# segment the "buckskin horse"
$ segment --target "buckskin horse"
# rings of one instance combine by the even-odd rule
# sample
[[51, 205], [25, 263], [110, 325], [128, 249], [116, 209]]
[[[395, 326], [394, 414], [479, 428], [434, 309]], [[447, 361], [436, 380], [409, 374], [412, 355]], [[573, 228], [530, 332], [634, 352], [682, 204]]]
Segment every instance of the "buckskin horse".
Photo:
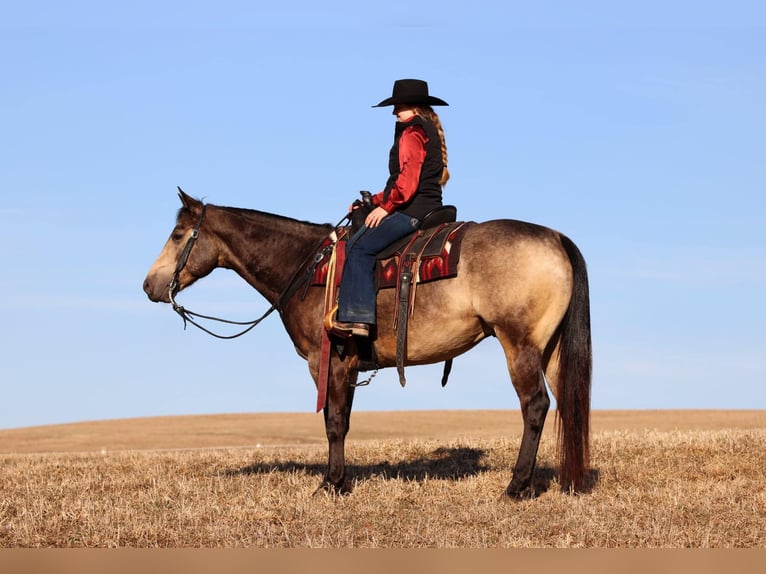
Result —
[[[406, 365], [422, 365], [451, 360], [491, 335], [502, 345], [512, 383], [519, 399], [523, 421], [523, 433], [516, 464], [504, 495], [515, 499], [534, 496], [531, 485], [541, 434], [550, 404], [546, 381], [557, 401], [557, 448], [559, 459], [559, 481], [563, 492], [585, 491], [589, 460], [589, 427], [592, 357], [589, 290], [585, 259], [572, 241], [563, 234], [543, 226], [515, 220], [494, 220], [473, 224], [465, 231], [456, 277], [419, 285], [407, 333]], [[318, 245], [334, 230], [331, 224], [316, 224], [255, 210], [204, 204], [178, 189], [181, 204], [174, 229], [142, 285], [150, 301], [175, 303], [172, 296], [218, 268], [230, 268], [266, 298], [277, 311], [299, 355], [305, 359], [315, 383], [319, 385], [321, 341], [326, 335], [323, 319], [324, 287], [289, 288], [303, 267], [310, 265]], [[360, 362], [357, 344], [352, 338], [340, 354], [335, 347], [329, 365], [327, 395], [323, 410], [329, 453], [326, 473], [317, 491], [346, 493], [352, 490], [346, 476], [345, 443]], [[396, 336], [391, 319], [397, 306], [393, 289], [380, 289], [377, 301], [377, 333], [373, 343], [377, 366], [383, 368], [395, 365]]]

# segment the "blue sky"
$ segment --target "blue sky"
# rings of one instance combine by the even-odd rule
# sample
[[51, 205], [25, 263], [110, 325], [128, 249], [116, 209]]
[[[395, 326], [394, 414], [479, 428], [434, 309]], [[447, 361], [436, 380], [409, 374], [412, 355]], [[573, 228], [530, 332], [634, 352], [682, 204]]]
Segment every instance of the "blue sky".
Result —
[[[168, 306], [148, 302], [140, 284], [171, 230], [177, 208], [176, 185], [212, 203], [252, 208], [319, 222], [336, 222], [360, 189], [379, 190], [384, 183], [394, 121], [389, 110], [369, 107], [389, 95], [395, 78], [426, 78], [433, 93], [451, 104], [439, 111], [446, 131], [452, 177], [444, 193], [463, 219], [518, 218], [562, 230], [580, 246], [589, 264], [594, 346], [593, 408], [600, 409], [766, 408], [766, 380], [763, 294], [766, 290], [766, 10], [761, 2], [710, 2], [475, 2], [447, 7], [435, 2], [286, 2], [266, 8], [251, 2], [135, 2], [119, 6], [101, 2], [27, 2], [0, 8], [0, 49], [2, 68], [0, 151], [0, 315], [2, 319], [0, 428], [100, 419], [181, 414], [247, 412], [312, 412], [315, 394], [305, 363], [296, 355], [276, 315], [243, 338], [223, 342], [183, 325]], [[369, 387], [357, 391], [355, 410], [519, 408], [497, 342], [490, 339], [457, 360], [448, 387], [439, 387], [441, 366], [409, 368], [407, 388], [400, 389], [394, 370], [383, 370]], [[178, 296], [189, 309], [241, 319], [253, 319], [268, 307], [265, 301], [234, 274], [220, 270]]]

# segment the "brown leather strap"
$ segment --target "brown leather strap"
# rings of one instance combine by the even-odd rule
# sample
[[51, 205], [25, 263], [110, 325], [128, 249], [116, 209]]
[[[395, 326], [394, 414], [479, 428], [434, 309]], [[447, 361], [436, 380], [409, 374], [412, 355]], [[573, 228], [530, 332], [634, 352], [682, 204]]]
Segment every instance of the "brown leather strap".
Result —
[[406, 346], [410, 296], [410, 291], [413, 279], [412, 266], [415, 259], [409, 255], [405, 255], [402, 259], [402, 270], [400, 276], [399, 282], [396, 332], [397, 330], [396, 365], [400, 384], [403, 388], [406, 383], [404, 372], [404, 364], [406, 352]]
[[[407, 254], [410, 249], [416, 241], [421, 237], [423, 233], [421, 230], [417, 230], [411, 237], [406, 247], [402, 252], [400, 267], [400, 272], [397, 279], [397, 300], [401, 300], [400, 292], [401, 288], [401, 273], [404, 269], [406, 264]], [[393, 323], [393, 328], [398, 331], [399, 317], [400, 306], [398, 304], [395, 308]], [[405, 326], [406, 328], [406, 312], [404, 316]]]
[[328, 331], [322, 329], [322, 337], [320, 353], [319, 373], [317, 383], [317, 394], [316, 413], [324, 409], [327, 399], [327, 393], [329, 381], [329, 368], [331, 357], [331, 342]]
[[[345, 242], [338, 241], [335, 245], [331, 264], [332, 266], [326, 287], [324, 318], [325, 322], [332, 319], [333, 310], [336, 302], [345, 262]], [[323, 410], [326, 405], [330, 373], [331, 349], [332, 344], [327, 328], [322, 330], [322, 338], [320, 352], [319, 373], [317, 383], [318, 390], [316, 412]], [[329, 306], [331, 311], [326, 311]]]

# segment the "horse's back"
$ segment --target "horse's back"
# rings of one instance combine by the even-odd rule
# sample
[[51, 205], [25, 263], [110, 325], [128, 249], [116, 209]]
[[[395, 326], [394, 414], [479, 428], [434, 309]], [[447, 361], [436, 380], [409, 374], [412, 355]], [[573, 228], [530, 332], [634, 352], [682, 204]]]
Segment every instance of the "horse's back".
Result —
[[553, 229], [537, 224], [520, 220], [510, 219], [495, 219], [472, 224], [469, 234], [472, 241], [486, 242], [487, 247], [495, 245], [501, 248], [515, 247], [522, 243], [527, 244], [539, 243], [549, 245], [560, 245], [560, 233]]
[[460, 272], [470, 275], [479, 281], [491, 281], [494, 285], [510, 282], [516, 285], [523, 284], [537, 284], [547, 276], [559, 281], [571, 276], [571, 266], [559, 232], [543, 226], [518, 220], [506, 219], [498, 219], [475, 224], [467, 231], [462, 247]]

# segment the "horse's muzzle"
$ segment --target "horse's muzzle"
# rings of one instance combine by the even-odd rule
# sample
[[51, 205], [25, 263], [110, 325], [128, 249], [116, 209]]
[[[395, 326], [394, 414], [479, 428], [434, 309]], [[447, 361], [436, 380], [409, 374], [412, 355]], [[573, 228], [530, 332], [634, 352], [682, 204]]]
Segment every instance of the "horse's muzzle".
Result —
[[143, 284], [143, 290], [151, 301], [168, 303], [170, 302], [168, 290], [168, 286], [164, 285], [158, 288], [157, 285], [161, 282], [153, 282], [148, 275]]

